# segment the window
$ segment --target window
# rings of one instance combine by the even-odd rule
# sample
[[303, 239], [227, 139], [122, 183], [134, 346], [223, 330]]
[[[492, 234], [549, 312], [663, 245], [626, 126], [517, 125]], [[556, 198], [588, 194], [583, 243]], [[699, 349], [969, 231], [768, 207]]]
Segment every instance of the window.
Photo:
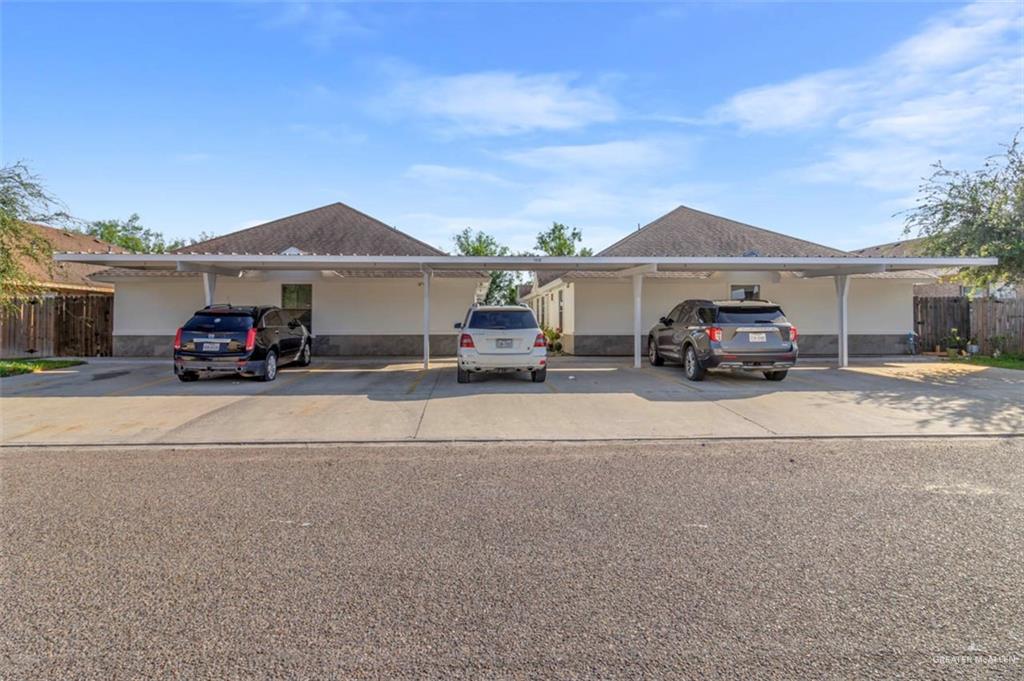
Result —
[[730, 290], [730, 300], [756, 300], [760, 299], [760, 286], [757, 284], [751, 284], [747, 285], [731, 285]]
[[250, 315], [201, 314], [193, 317], [182, 328], [187, 331], [206, 332], [223, 332], [244, 331], [251, 328], [253, 320]]
[[715, 319], [715, 310], [711, 308], [703, 307], [698, 309], [697, 314], [701, 322], [707, 324], [714, 323]]
[[479, 310], [473, 312], [468, 326], [472, 329], [503, 330], [528, 329], [537, 328], [537, 324], [532, 313], [528, 309], [520, 310]]
[[719, 307], [716, 322], [726, 324], [778, 324], [787, 322], [782, 310], [776, 306], [752, 307]]
[[563, 327], [564, 311], [564, 305], [563, 290], [559, 290], [558, 295], [558, 327], [559, 333]]
[[312, 302], [312, 284], [282, 284], [282, 301], [281, 306], [285, 323], [296, 318], [308, 329], [312, 330], [311, 320]]

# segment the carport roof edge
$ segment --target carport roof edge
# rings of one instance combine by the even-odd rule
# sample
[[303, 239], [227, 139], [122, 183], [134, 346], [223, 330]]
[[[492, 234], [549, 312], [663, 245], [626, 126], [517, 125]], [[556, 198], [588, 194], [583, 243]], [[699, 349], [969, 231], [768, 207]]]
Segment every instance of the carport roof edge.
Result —
[[391, 256], [302, 254], [298, 255], [228, 254], [132, 254], [63, 252], [55, 254], [54, 260], [142, 270], [161, 270], [224, 273], [245, 270], [327, 270], [344, 269], [432, 271], [504, 270], [572, 272], [577, 271], [615, 272], [623, 275], [638, 274], [654, 271], [786, 271], [812, 273], [819, 276], [942, 268], [993, 266], [999, 261], [991, 257], [866, 257], [862, 256], [798, 257], [764, 257], [760, 256], [718, 257], [667, 256], [663, 257], [613, 256], [463, 256], [441, 255]]

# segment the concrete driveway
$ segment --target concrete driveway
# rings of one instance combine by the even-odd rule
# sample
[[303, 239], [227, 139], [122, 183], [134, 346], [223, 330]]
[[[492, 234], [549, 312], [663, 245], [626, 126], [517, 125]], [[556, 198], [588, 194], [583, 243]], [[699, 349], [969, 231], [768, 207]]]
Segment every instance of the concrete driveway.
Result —
[[316, 359], [310, 368], [286, 368], [273, 384], [222, 377], [185, 385], [176, 380], [167, 361], [94, 360], [73, 369], [1, 379], [0, 384], [0, 440], [7, 444], [199, 443], [463, 440], [694, 438], [735, 437], [982, 434], [1024, 432], [1024, 372], [941, 363], [901, 361], [860, 363], [842, 371], [823, 364], [802, 364], [782, 383], [767, 382], [758, 375], [711, 374], [703, 383], [686, 382], [678, 366], [632, 368], [628, 361], [554, 357], [546, 384], [532, 384], [524, 375], [485, 376], [468, 385], [457, 385], [452, 361], [439, 361], [427, 372], [414, 362], [377, 362]]

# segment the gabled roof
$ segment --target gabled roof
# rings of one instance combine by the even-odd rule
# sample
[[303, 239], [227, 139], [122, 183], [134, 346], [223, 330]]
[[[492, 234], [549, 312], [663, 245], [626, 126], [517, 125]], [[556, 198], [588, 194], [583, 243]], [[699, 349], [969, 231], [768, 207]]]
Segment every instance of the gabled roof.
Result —
[[923, 255], [922, 250], [923, 238], [916, 238], [906, 240], [866, 247], [851, 252], [857, 255], [861, 255], [867, 257], [913, 257]]
[[684, 206], [679, 207], [632, 233], [602, 251], [597, 255], [618, 256], [676, 256], [713, 257], [717, 256], [810, 257], [850, 256], [847, 252], [700, 211]]
[[[29, 258], [21, 258], [21, 264], [30, 278], [47, 289], [68, 291], [109, 293], [113, 291], [113, 286], [91, 280], [88, 276], [106, 269], [104, 266], [70, 262], [54, 262], [51, 270]], [[55, 252], [86, 252], [125, 253], [124, 249], [83, 233], [32, 223], [27, 224], [38, 232], [51, 246]]]
[[176, 253], [280, 254], [289, 249], [296, 249], [307, 254], [356, 255], [443, 255], [443, 252], [343, 203], [338, 202], [221, 236], [179, 249]]
[[[650, 257], [673, 256], [708, 257], [749, 256], [776, 257], [849, 257], [850, 253], [718, 216], [684, 206], [679, 207], [625, 237], [597, 254], [599, 256], [633, 256]], [[556, 273], [540, 273], [538, 282], [542, 286], [563, 276]]]

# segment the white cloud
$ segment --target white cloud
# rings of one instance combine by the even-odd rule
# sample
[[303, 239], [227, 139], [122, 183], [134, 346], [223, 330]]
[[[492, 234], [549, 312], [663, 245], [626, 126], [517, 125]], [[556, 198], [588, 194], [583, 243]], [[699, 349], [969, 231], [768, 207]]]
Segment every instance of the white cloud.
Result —
[[426, 117], [440, 122], [446, 131], [477, 135], [509, 135], [539, 130], [563, 131], [581, 128], [590, 124], [614, 121], [618, 114], [618, 107], [612, 99], [594, 88], [581, 85], [570, 75], [557, 73], [528, 75], [498, 71], [491, 71], [448, 76], [423, 76], [407, 75], [396, 84], [384, 102], [385, 107], [405, 114]]
[[365, 142], [367, 138], [366, 134], [353, 130], [346, 126], [340, 125], [327, 126], [303, 124], [296, 124], [288, 125], [288, 131], [306, 138], [316, 143], [336, 146], [358, 144]]
[[817, 181], [853, 182], [876, 189], [898, 192], [912, 191], [936, 160], [973, 159], [995, 150], [996, 143], [1004, 141], [1023, 123], [1022, 93], [1024, 9], [1017, 3], [979, 3], [939, 15], [916, 34], [862, 66], [811, 73], [781, 84], [763, 86], [740, 92], [712, 111], [711, 118], [719, 122], [733, 122], [750, 132], [779, 132], [815, 130], [832, 136], [822, 152], [823, 158], [802, 170], [802, 178]]
[[318, 50], [324, 51], [330, 49], [339, 39], [365, 36], [372, 34], [371, 30], [355, 18], [350, 10], [337, 4], [328, 2], [289, 2], [284, 4], [283, 9], [269, 22], [270, 28], [288, 28], [299, 31], [306, 43]]
[[622, 172], [656, 168], [679, 161], [681, 165], [689, 160], [689, 152], [680, 140], [629, 139], [590, 144], [546, 146], [509, 152], [502, 155], [504, 159], [524, 166], [556, 172], [592, 172], [621, 174]]
[[485, 184], [500, 186], [511, 186], [515, 184], [491, 173], [470, 168], [457, 167], [429, 164], [416, 164], [408, 168], [403, 175], [407, 178], [423, 182], [428, 184], [445, 185], [470, 183]]

